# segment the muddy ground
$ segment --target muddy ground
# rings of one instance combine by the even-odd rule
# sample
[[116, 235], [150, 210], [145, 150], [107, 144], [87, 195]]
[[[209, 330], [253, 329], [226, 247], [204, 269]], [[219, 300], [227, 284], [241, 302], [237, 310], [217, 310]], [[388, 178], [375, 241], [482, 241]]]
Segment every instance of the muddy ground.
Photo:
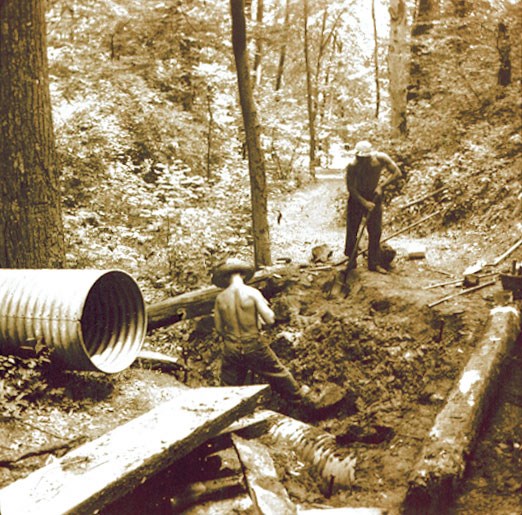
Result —
[[[467, 295], [458, 296], [429, 309], [428, 303], [463, 290], [459, 284], [425, 288], [462, 277], [463, 270], [479, 260], [497, 257], [517, 239], [518, 233], [498, 235], [496, 245], [491, 245], [491, 235], [479, 232], [433, 234], [428, 224], [388, 241], [398, 252], [389, 275], [367, 271], [364, 257], [359, 257], [359, 267], [349, 278], [350, 293], [330, 298], [327, 291], [336, 272], [333, 264], [342, 257], [343, 234], [342, 213], [342, 177], [327, 177], [271, 204], [273, 256], [292, 260], [282, 279], [286, 289], [270, 299], [278, 322], [266, 331], [276, 352], [300, 381], [318, 392], [331, 382], [343, 388], [344, 399], [335, 409], [313, 418], [287, 405], [275, 393], [265, 406], [307, 421], [335, 435], [339, 446], [350, 450], [357, 459], [353, 487], [330, 493], [311, 470], [287, 449], [265, 439], [270, 446], [282, 481], [294, 501], [301, 506], [377, 506], [394, 510], [405, 492], [406, 480], [426, 436], [451, 387], [484, 328], [489, 309], [505, 299], [499, 283]], [[106, 376], [99, 374], [57, 371], [43, 356], [37, 360], [0, 356], [0, 365], [4, 373], [0, 386], [12, 402], [4, 408], [0, 428], [0, 488], [76, 446], [103, 433], [169, 399], [179, 383], [192, 387], [218, 384], [219, 347], [212, 333], [212, 319], [204, 318], [161, 329], [148, 336], [144, 347], [180, 356], [181, 368], [165, 373], [138, 362], [120, 375]], [[505, 469], [493, 512], [507, 513], [520, 491], [519, 469]], [[519, 452], [521, 441], [518, 424], [506, 425], [501, 442], [496, 442], [495, 455]], [[456, 507], [466, 513], [492, 513], [491, 506], [470, 487]], [[327, 244], [333, 251], [326, 263], [309, 263], [313, 246]], [[479, 446], [472, 470], [485, 466], [492, 471], [491, 450]], [[417, 260], [408, 258], [411, 249], [425, 248], [425, 256]], [[494, 480], [484, 472], [473, 480], [482, 486]], [[508, 267], [511, 259], [522, 260], [519, 250], [495, 271]], [[428, 204], [425, 214], [436, 209]], [[423, 213], [413, 212], [412, 221]], [[506, 414], [511, 422], [516, 413]]]

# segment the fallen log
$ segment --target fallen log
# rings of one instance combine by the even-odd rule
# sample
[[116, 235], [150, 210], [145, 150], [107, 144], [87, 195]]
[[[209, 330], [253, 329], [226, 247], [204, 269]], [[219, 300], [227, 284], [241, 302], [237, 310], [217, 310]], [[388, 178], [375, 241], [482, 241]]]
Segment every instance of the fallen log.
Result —
[[243, 475], [235, 475], [203, 481], [194, 482], [188, 485], [182, 490], [176, 493], [176, 495], [170, 499], [170, 505], [174, 513], [178, 513], [195, 504], [211, 501], [225, 499], [229, 497], [233, 497], [246, 491]]
[[491, 310], [486, 329], [451, 392], [444, 407], [437, 416], [426, 443], [408, 481], [408, 489], [403, 504], [403, 512], [409, 515], [447, 513], [448, 504], [456, 492], [465, 472], [467, 458], [470, 454], [490, 403], [493, 399], [504, 361], [509, 354], [520, 332], [521, 315], [514, 306], [509, 307], [497, 307]]
[[[147, 331], [173, 324], [182, 320], [210, 314], [213, 308], [218, 293], [223, 290], [215, 286], [209, 286], [198, 290], [185, 293], [147, 306], [147, 314], [148, 320]], [[278, 291], [277, 281], [281, 281], [279, 274], [290, 269], [285, 266], [275, 266], [258, 271], [248, 283], [269, 296]]]
[[131, 491], [149, 477], [169, 466], [220, 432], [235, 420], [253, 411], [260, 398], [270, 389], [267, 385], [261, 386], [181, 389], [179, 396], [136, 418], [106, 434], [73, 450], [62, 457], [0, 490], [0, 512], [4, 515], [28, 515], [46, 513], [93, 513]]

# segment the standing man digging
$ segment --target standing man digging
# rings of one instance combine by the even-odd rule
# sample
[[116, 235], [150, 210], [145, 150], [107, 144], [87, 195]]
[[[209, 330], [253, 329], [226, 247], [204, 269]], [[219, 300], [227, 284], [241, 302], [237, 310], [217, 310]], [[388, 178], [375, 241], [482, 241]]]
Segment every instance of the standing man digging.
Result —
[[[348, 164], [346, 170], [346, 180], [349, 197], [347, 205], [347, 217], [345, 251], [345, 255], [350, 257], [355, 249], [355, 258], [347, 263], [349, 269], [356, 268], [356, 252], [355, 248], [357, 236], [363, 215], [367, 215], [367, 229], [369, 241], [368, 256], [368, 270], [387, 273], [380, 263], [380, 242], [382, 231], [382, 197], [384, 189], [402, 176], [402, 172], [397, 165], [386, 153], [373, 150], [371, 143], [367, 141], [359, 141], [355, 147], [355, 156]], [[390, 171], [390, 176], [380, 185], [381, 174], [384, 170]]]
[[277, 392], [290, 403], [312, 402], [308, 397], [311, 388], [304, 386], [300, 387], [290, 372], [281, 362], [260, 332], [261, 324], [273, 324], [275, 320], [274, 314], [263, 294], [258, 290], [244, 283], [254, 275], [254, 267], [236, 259], [229, 259], [214, 270], [212, 277], [213, 284], [224, 289], [216, 298], [214, 309], [215, 330], [223, 337], [223, 351], [221, 369], [221, 385], [226, 386], [238, 386], [244, 384], [249, 370], [261, 375], [271, 386]]

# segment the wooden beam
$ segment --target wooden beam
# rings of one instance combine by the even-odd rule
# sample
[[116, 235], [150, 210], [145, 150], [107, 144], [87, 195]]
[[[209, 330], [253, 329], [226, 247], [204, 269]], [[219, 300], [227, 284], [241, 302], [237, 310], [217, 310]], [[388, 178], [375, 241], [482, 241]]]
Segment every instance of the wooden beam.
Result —
[[[223, 290], [215, 286], [209, 286], [198, 290], [185, 293], [147, 306], [148, 326], [148, 331], [176, 323], [184, 319], [207, 315], [211, 314], [217, 294]], [[278, 274], [288, 270], [287, 266], [274, 266], [258, 271], [248, 283], [248, 284], [266, 293], [266, 290], [270, 290], [275, 287], [274, 282], [278, 278]]]
[[137, 487], [146, 478], [169, 466], [222, 430], [239, 418], [253, 411], [261, 397], [270, 389], [266, 384], [255, 386], [187, 389], [181, 389], [178, 397], [119, 427], [97, 439], [87, 443], [66, 454], [61, 458], [0, 490], [0, 511], [2, 515], [26, 515], [46, 513], [92, 513]]
[[242, 464], [246, 480], [247, 487], [254, 504], [260, 514], [297, 514], [297, 507], [292, 503], [286, 490], [281, 483], [276, 471], [275, 467], [267, 447], [258, 442], [246, 440], [236, 435], [232, 434], [232, 441]]
[[475, 440], [489, 406], [493, 401], [503, 364], [510, 352], [520, 332], [521, 315], [515, 307], [509, 307], [498, 307], [491, 310], [486, 330], [464, 368], [458, 381], [450, 393], [447, 402], [437, 416], [417, 463], [414, 468], [409, 479], [407, 492], [401, 512], [408, 515], [447, 513], [447, 505], [458, 490], [459, 484], [465, 473], [467, 458], [472, 451]]

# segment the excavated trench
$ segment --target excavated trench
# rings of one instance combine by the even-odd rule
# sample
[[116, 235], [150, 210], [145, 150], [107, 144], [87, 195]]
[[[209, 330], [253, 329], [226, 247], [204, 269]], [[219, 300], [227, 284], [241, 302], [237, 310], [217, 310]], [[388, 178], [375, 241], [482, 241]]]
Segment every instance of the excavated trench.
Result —
[[[282, 280], [284, 284], [266, 292], [276, 313], [276, 324], [267, 331], [275, 351], [291, 370], [298, 381], [309, 385], [318, 394], [322, 391], [344, 392], [338, 401], [326, 409], [311, 413], [289, 405], [274, 393], [262, 408], [273, 417], [262, 432], [253, 432], [258, 440], [269, 448], [281, 482], [296, 505], [302, 509], [317, 507], [377, 507], [397, 512], [407, 493], [408, 481], [434, 423], [483, 331], [494, 299], [490, 294], [463, 300], [456, 305], [444, 305], [437, 309], [428, 309], [427, 294], [415, 280], [418, 270], [409, 271], [413, 265], [400, 262], [395, 273], [385, 276], [361, 270], [349, 278], [350, 291], [346, 297], [328, 299], [327, 293], [333, 272], [296, 269]], [[189, 386], [217, 385], [220, 349], [213, 336], [211, 318], [204, 317], [196, 321], [178, 324], [171, 329], [183, 346]], [[161, 512], [157, 496], [166, 495], [155, 493], [154, 510]], [[201, 465], [197, 462], [189, 466], [196, 471]], [[135, 499], [124, 502], [126, 506], [135, 505]]]

